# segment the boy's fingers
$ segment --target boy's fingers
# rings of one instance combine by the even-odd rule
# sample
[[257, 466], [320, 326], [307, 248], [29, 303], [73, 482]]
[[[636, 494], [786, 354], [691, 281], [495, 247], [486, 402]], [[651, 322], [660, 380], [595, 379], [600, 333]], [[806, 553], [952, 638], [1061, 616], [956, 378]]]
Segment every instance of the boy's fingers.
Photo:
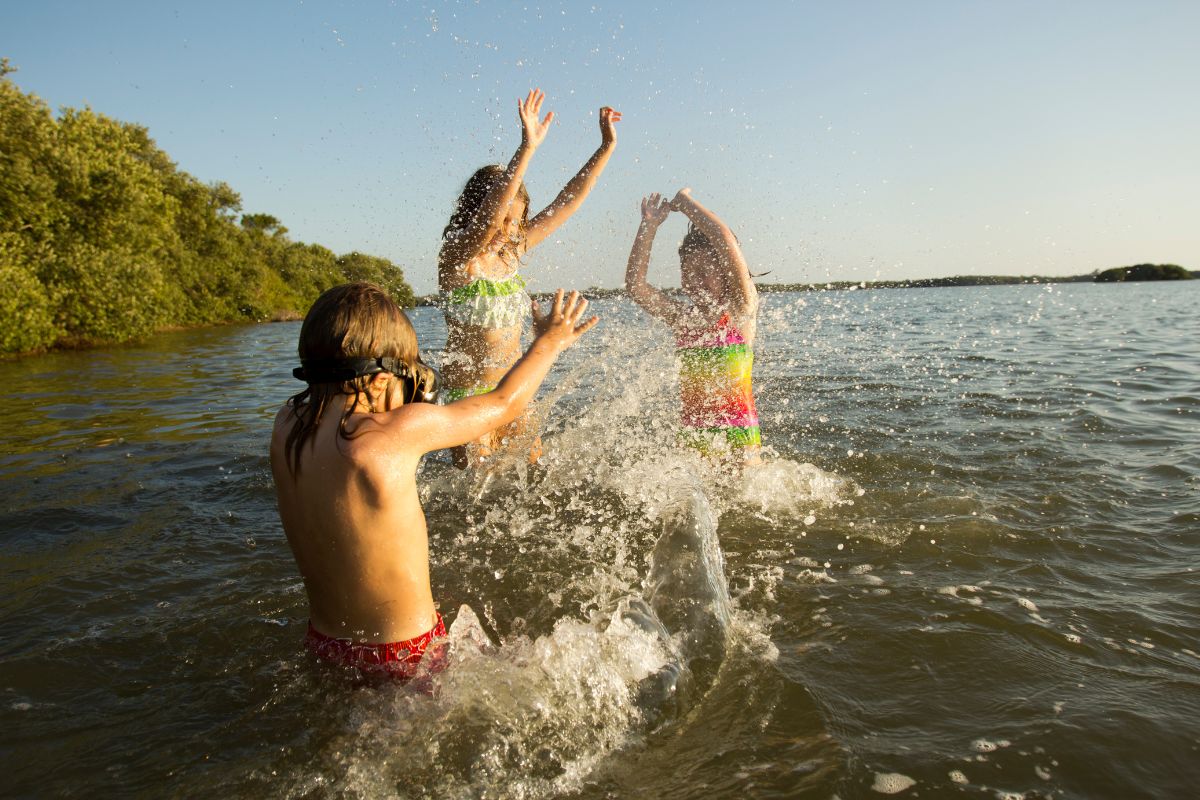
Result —
[[564, 293], [562, 288], [559, 288], [556, 293], [552, 311], [552, 316], [557, 317], [562, 314], [562, 306]]
[[574, 328], [575, 335], [581, 335], [596, 325], [599, 320], [599, 316], [594, 316]]

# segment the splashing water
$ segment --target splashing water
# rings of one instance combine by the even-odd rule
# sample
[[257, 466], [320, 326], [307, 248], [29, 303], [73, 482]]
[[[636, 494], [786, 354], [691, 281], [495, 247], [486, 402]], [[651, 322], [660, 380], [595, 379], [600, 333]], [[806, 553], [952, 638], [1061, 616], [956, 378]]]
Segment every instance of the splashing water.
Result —
[[851, 484], [810, 465], [773, 460], [740, 476], [676, 446], [674, 367], [670, 347], [639, 358], [628, 351], [643, 347], [617, 330], [593, 344], [624, 366], [595, 368], [584, 356], [567, 366], [540, 404], [545, 450], [538, 464], [526, 462], [532, 433], [517, 438], [484, 469], [460, 472], [434, 457], [423, 467], [422, 498], [430, 524], [433, 572], [453, 579], [435, 591], [443, 600], [464, 601], [450, 627], [452, 668], [427, 678], [428, 693], [382, 688], [350, 702], [323, 762], [293, 772], [292, 794], [303, 795], [318, 786], [327, 792], [369, 796], [401, 784], [440, 796], [479, 796], [494, 792], [515, 798], [539, 798], [577, 791], [613, 752], [636, 746], [660, 730], [677, 725], [719, 682], [727, 657], [774, 658], [765, 620], [743, 611], [730, 594], [718, 536], [721, 508], [734, 504], [786, 515], [803, 507], [845, 503]]
[[[314, 791], [370, 797], [405, 785], [414, 796], [475, 797], [496, 791], [506, 797], [547, 797], [580, 790], [616, 751], [636, 750], [682, 721], [718, 687], [729, 657], [769, 661], [777, 656], [766, 631], [770, 621], [740, 609], [731, 595], [717, 533], [722, 509], [737, 504], [770, 514], [848, 502], [852, 484], [813, 466], [773, 460], [740, 476], [676, 446], [674, 362], [666, 346], [643, 358], [611, 359], [622, 371], [575, 359], [542, 402], [544, 454], [534, 466], [525, 457], [533, 434], [517, 437], [484, 469], [461, 472], [434, 458], [423, 467], [422, 498], [429, 519], [433, 572], [448, 582], [434, 591], [444, 601], [464, 601], [450, 627], [451, 667], [426, 679], [427, 693], [383, 687], [352, 695], [336, 724], [344, 733], [331, 739], [317, 763], [287, 769], [292, 797]], [[617, 328], [592, 345], [607, 352], [644, 348]]]

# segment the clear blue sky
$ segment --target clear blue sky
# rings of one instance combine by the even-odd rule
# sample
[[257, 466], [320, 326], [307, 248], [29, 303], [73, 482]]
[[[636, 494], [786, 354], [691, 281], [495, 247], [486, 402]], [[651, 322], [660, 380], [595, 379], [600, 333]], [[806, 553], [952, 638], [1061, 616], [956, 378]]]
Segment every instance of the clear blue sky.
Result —
[[[507, 161], [519, 140], [515, 98], [540, 85], [558, 118], [526, 179], [535, 205], [549, 201], [599, 143], [595, 109], [607, 103], [623, 111], [617, 154], [583, 210], [530, 257], [528, 268], [534, 287], [620, 285], [642, 194], [688, 187], [736, 228], [753, 270], [773, 270], [770, 281], [863, 280], [967, 274], [1072, 274], [1144, 261], [1177, 263], [1200, 270], [1200, 3], [1090, 1], [765, 3], [531, 2], [154, 2], [40, 2], [5, 2], [0, 49], [20, 71], [11, 77], [54, 107], [86, 105], [119, 119], [143, 124], [183, 169], [204, 181], [226, 181], [242, 194], [244, 211], [277, 215], [295, 239], [385, 256], [400, 264], [417, 292], [431, 292], [441, 230], [465, 178], [483, 163]], [[684, 227], [676, 220], [663, 229], [650, 276], [662, 284], [678, 284], [674, 246]]]

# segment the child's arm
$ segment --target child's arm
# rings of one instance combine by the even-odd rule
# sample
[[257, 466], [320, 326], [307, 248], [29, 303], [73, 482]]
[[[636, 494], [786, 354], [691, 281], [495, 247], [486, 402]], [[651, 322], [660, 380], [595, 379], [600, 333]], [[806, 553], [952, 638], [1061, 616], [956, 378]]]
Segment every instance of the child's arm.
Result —
[[544, 140], [555, 114], [549, 111], [544, 120], [539, 121], [540, 111], [545, 95], [538, 89], [532, 89], [523, 101], [518, 101], [519, 116], [522, 124], [522, 141], [509, 163], [503, 177], [491, 186], [480, 208], [465, 230], [446, 240], [440, 260], [444, 264], [462, 265], [476, 255], [491, 239], [503, 223], [506, 213], [516, 197], [524, 175], [534, 153]]
[[682, 308], [659, 290], [646, 282], [650, 255], [657, 229], [670, 213], [670, 205], [656, 192], [641, 200], [641, 219], [630, 255], [625, 278], [626, 289], [632, 299], [650, 314], [673, 325], [682, 313]]
[[565, 301], [561, 288], [556, 295], [552, 310], [544, 316], [539, 316], [536, 301], [534, 305], [536, 337], [521, 359], [517, 361], [492, 392], [467, 398], [442, 406], [433, 406], [419, 403], [404, 406], [397, 411], [406, 415], [401, 435], [408, 447], [415, 447], [422, 453], [466, 444], [501, 426], [513, 421], [524, 411], [560, 353], [575, 343], [581, 335], [598, 323], [596, 315], [580, 323], [589, 302], [573, 290]]
[[757, 307], [757, 292], [736, 238], [730, 228], [713, 213], [694, 199], [689, 188], [679, 189], [671, 203], [671, 208], [684, 213], [717, 250], [721, 262], [728, 270], [731, 278], [730, 285], [738, 295], [735, 299], [740, 302], [744, 310], [752, 312]]
[[526, 234], [525, 250], [530, 249], [549, 236], [579, 209], [599, 178], [610, 158], [616, 143], [615, 123], [621, 120], [621, 113], [607, 106], [600, 109], [599, 116], [602, 144], [560, 192], [552, 203], [530, 220]]

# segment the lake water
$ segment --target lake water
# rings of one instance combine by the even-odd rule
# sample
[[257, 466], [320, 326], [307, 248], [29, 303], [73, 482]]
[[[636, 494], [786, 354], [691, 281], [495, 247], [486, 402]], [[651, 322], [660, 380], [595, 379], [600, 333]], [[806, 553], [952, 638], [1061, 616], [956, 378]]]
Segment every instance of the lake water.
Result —
[[[265, 446], [274, 409], [301, 386], [291, 378], [298, 323], [168, 333], [142, 345], [0, 363], [0, 531], [0, 762], [5, 796], [787, 798], [947, 797], [1182, 798], [1200, 794], [1200, 389], [1200, 281], [1185, 284], [1059, 285], [765, 295], [754, 373], [768, 463], [736, 479], [675, 448], [677, 385], [668, 334], [624, 301], [597, 302], [603, 323], [557, 366], [542, 394], [547, 453], [538, 467], [502, 460], [491, 474], [456, 472], [442, 454], [428, 458], [420, 476], [430, 527], [434, 592], [452, 627], [453, 665], [422, 689], [355, 685], [309, 661], [300, 648], [306, 614], [303, 590], [277, 520]], [[412, 313], [423, 346], [435, 359], [445, 334], [436, 310]]]

